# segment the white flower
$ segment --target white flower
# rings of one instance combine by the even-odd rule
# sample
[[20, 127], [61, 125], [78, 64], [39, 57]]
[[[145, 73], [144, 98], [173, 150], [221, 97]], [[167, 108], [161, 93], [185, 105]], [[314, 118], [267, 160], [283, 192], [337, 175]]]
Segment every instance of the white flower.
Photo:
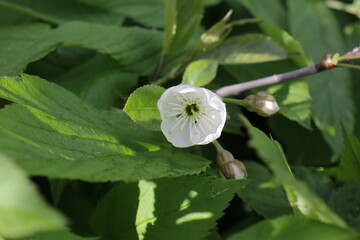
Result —
[[278, 112], [280, 108], [279, 107], [276, 101], [273, 101], [266, 100], [262, 101], [263, 103], [262, 112], [266, 114], [268, 116], [270, 116]]
[[160, 112], [162, 121], [161, 125], [161, 129], [167, 140], [177, 147], [181, 148], [196, 145], [202, 145], [210, 143], [219, 137], [224, 126], [226, 118], [226, 109], [224, 104], [218, 95], [204, 88], [200, 88], [185, 84], [172, 87], [166, 90], [159, 99], [157, 104]]

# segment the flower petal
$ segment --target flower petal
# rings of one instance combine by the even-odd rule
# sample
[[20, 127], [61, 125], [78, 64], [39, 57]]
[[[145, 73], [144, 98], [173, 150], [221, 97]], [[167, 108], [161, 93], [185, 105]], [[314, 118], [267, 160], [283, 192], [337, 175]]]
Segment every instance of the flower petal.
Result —
[[[188, 147], [194, 145], [202, 145], [210, 143], [219, 137], [226, 121], [226, 110], [225, 105], [220, 98], [214, 93], [204, 88], [199, 88], [189, 85], [179, 85], [167, 89], [160, 98], [158, 102], [158, 107], [162, 118], [161, 129], [166, 138], [170, 142], [176, 147]], [[189, 114], [187, 107], [192, 105], [196, 105], [196, 111]]]

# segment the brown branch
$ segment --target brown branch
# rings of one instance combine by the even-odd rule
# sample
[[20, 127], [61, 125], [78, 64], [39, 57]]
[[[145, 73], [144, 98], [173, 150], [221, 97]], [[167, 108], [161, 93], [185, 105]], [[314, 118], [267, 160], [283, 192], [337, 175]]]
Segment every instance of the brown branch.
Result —
[[[266, 86], [298, 78], [310, 75], [334, 68], [335, 66], [332, 61], [332, 55], [327, 55], [321, 62], [307, 66], [307, 67], [302, 68], [292, 71], [263, 78], [258, 79], [242, 83], [225, 86], [215, 91], [220, 97], [225, 97], [235, 95], [237, 95], [246, 90], [249, 90], [254, 88]], [[341, 57], [347, 57], [356, 56], [360, 55], [360, 47], [357, 47], [352, 50]], [[339, 61], [342, 63], [348, 63], [348, 59], [344, 61]]]

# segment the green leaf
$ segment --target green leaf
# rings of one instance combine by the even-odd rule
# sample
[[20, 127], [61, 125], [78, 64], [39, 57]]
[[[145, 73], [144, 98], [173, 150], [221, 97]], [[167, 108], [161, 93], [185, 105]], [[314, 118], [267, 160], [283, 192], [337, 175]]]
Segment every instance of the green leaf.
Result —
[[321, 221], [325, 223], [332, 224], [346, 228], [347, 226], [345, 222], [338, 216], [316, 195], [310, 190], [306, 184], [294, 178], [289, 167], [280, 144], [278, 142], [267, 137], [265, 133], [252, 126], [248, 120], [242, 117], [244, 123], [248, 130], [249, 134], [251, 137], [250, 146], [254, 148], [259, 156], [268, 166], [273, 171], [275, 183], [282, 184], [286, 192], [290, 204], [293, 208], [295, 214], [305, 216], [309, 218]]
[[113, 59], [107, 56], [101, 55], [100, 56], [96, 56], [75, 67], [69, 71], [52, 79], [55, 82], [73, 92], [82, 99], [95, 106], [101, 108], [107, 108], [118, 105], [119, 98], [126, 99], [129, 93], [136, 85], [138, 80], [138, 76], [137, 74], [125, 72], [121, 70], [118, 63]]
[[[315, 76], [309, 77], [309, 83], [312, 100], [312, 109], [313, 117], [318, 128], [322, 130], [324, 137], [331, 147], [334, 153], [335, 158], [340, 155], [342, 138], [341, 121], [352, 131], [354, 124], [354, 107], [349, 72], [344, 69], [322, 73]], [[334, 15], [325, 5], [323, 1], [315, 0], [301, 0], [297, 1], [288, 1], [291, 33], [295, 36], [298, 41], [302, 43], [307, 54], [319, 62], [329, 51], [333, 53], [339, 52], [340, 53], [344, 52], [344, 45], [339, 25]]]
[[284, 7], [280, 0], [263, 1], [261, 0], [237, 0], [242, 3], [258, 18], [260, 18], [265, 22], [283, 29], [286, 29], [286, 21], [283, 20], [287, 18], [287, 15]]
[[216, 223], [215, 221], [223, 215], [223, 210], [227, 207], [228, 203], [233, 197], [235, 192], [244, 187], [245, 181], [217, 179], [201, 176], [194, 176], [190, 177], [184, 177], [168, 179], [162, 179], [155, 181], [141, 181], [139, 184], [140, 193], [139, 200], [140, 200], [136, 220], [137, 231], [141, 239], [152, 239], [163, 240], [167, 239], [180, 240], [195, 240], [202, 239], [211, 233], [209, 231], [215, 227]]
[[188, 65], [183, 75], [182, 84], [189, 84], [197, 87], [201, 87], [206, 85], [212, 81], [215, 78], [217, 70], [218, 65], [216, 60], [211, 59], [203, 59], [195, 61]]
[[285, 118], [280, 116], [276, 116], [268, 120], [272, 131], [273, 136], [281, 143], [284, 148], [287, 158], [291, 164], [297, 165], [301, 164], [307, 166], [327, 166], [330, 164], [331, 154], [331, 150], [330, 148], [323, 138], [321, 132], [316, 128], [311, 130], [305, 129], [301, 126], [296, 123], [289, 120]]
[[268, 37], [264, 35], [260, 34], [244, 34], [242, 35], [235, 36], [226, 40], [214, 49], [209, 51], [205, 56], [207, 58], [213, 58], [218, 61], [219, 64], [246, 64], [264, 62], [279, 60], [287, 58], [287, 54], [282, 47]]
[[12, 25], [4, 27], [0, 27], [0, 54], [8, 57], [0, 60], [0, 76], [5, 75], [16, 75], [22, 72], [28, 63], [35, 61], [43, 57], [53, 50], [62, 43], [68, 46], [77, 46], [94, 50], [111, 56], [120, 64], [119, 68], [123, 68], [124, 71], [136, 72], [145, 75], [150, 74], [155, 70], [161, 51], [161, 34], [155, 31], [131, 27], [122, 27], [108, 26], [97, 24], [93, 24], [82, 22], [71, 22], [62, 25], [57, 29], [51, 31], [50, 26], [43, 24]]
[[164, 88], [154, 85], [147, 85], [137, 89], [130, 95], [128, 100], [124, 108], [124, 112], [128, 114], [133, 121], [146, 128], [150, 130], [156, 131], [160, 131], [161, 118], [160, 113], [157, 107], [157, 102], [165, 90]]
[[298, 240], [316, 239], [321, 240], [338, 240], [342, 239], [353, 240], [360, 238], [360, 234], [352, 230], [346, 229], [312, 220], [303, 218], [299, 218], [292, 216], [284, 216], [279, 218], [263, 221], [239, 233], [237, 233], [226, 239], [229, 240], [244, 240], [242, 239], [251, 240], [265, 239], [270, 240], [289, 240], [287, 239]]
[[259, 214], [264, 216], [266, 218], [272, 218], [287, 214], [291, 214], [291, 208], [286, 198], [286, 196], [280, 187], [274, 185], [271, 180], [272, 176], [266, 168], [257, 163], [253, 162], [244, 162], [247, 170], [249, 180], [251, 181], [247, 184], [246, 188], [240, 190], [238, 194], [244, 201], [246, 203]]
[[36, 235], [32, 237], [21, 239], [22, 240], [97, 240], [100, 238], [92, 237], [81, 237], [70, 232], [66, 231], [59, 231], [57, 232], [51, 232], [41, 233]]
[[28, 63], [35, 61], [43, 57], [51, 51], [55, 49], [57, 45], [57, 43], [53, 41], [44, 41], [44, 39], [51, 31], [50, 26], [39, 23], [30, 23], [32, 24], [11, 25], [3, 27], [0, 27], [0, 55], [5, 57], [0, 58], [0, 76], [9, 75], [17, 75], [25, 69]]
[[65, 0], [54, 0], [50, 1], [46, 0], [0, 0], [0, 6], [6, 7], [20, 12], [31, 16], [37, 18], [50, 22], [55, 23], [62, 23], [68, 21], [83, 20], [81, 21], [95, 22], [100, 23], [117, 25], [121, 23], [124, 18], [122, 15], [118, 14], [105, 10], [89, 6], [89, 5], [81, 3], [81, 1]]
[[[176, 0], [176, 9], [173, 2], [168, 3], [166, 16], [166, 20], [169, 20], [169, 23], [166, 23], [164, 32], [166, 45], [164, 45], [164, 55], [174, 55], [182, 51], [186, 46], [189, 41], [193, 36], [200, 24], [203, 14], [203, 0], [194, 1], [190, 0]], [[175, 16], [176, 18], [175, 22], [174, 20]]]
[[160, 59], [161, 47], [162, 45], [160, 32], [133, 27], [125, 27], [107, 26], [98, 24], [94, 24], [82, 22], [69, 22], [61, 25], [50, 37], [57, 41], [90, 49], [95, 50], [101, 53], [108, 54], [118, 61], [123, 70], [140, 73], [144, 75], [151, 74], [156, 68], [158, 59]]
[[266, 11], [274, 5], [278, 5], [276, 12], [278, 12], [282, 7], [279, 6], [279, 1], [275, 0], [267, 2], [268, 6], [267, 8], [264, 8], [264, 3], [260, 0], [251, 1], [247, 0], [237, 0], [244, 4], [254, 17], [266, 20], [259, 23], [260, 27], [265, 34], [269, 36], [281, 46], [285, 48], [288, 53], [292, 53], [291, 59], [301, 67], [304, 67], [308, 65], [308, 61], [306, 57], [303, 49], [300, 43], [292, 37], [289, 33], [282, 29], [276, 26], [281, 26], [280, 22], [283, 22], [283, 18], [282, 13], [273, 14], [271, 11]]
[[326, 202], [328, 202], [331, 194], [334, 189], [334, 187], [333, 183], [330, 179], [326, 177], [321, 175], [317, 172], [308, 168], [300, 166], [297, 166], [293, 168], [294, 173], [296, 177], [306, 183], [310, 190], [320, 197]]
[[44, 200], [40, 196], [36, 190], [35, 186], [28, 180], [24, 172], [11, 160], [3, 155], [0, 155], [0, 227], [0, 236], [7, 238], [17, 238], [27, 236], [42, 231], [49, 231], [63, 229], [65, 224], [65, 220], [63, 216], [46, 204]]
[[349, 225], [359, 231], [360, 229], [360, 210], [358, 206], [360, 206], [360, 192], [358, 191], [360, 186], [360, 182], [358, 181], [356, 182], [352, 182], [346, 183], [340, 188], [332, 194], [330, 199], [329, 204], [338, 214], [346, 220]]
[[161, 0], [108, 0], [104, 1], [94, 0], [78, 0], [86, 4], [94, 7], [108, 12], [112, 14], [116, 14], [120, 16], [124, 16], [132, 19], [133, 20], [146, 26], [160, 28], [162, 28], [164, 24], [164, 9], [165, 1]]
[[344, 138], [342, 156], [341, 154], [340, 168], [338, 174], [338, 178], [343, 181], [349, 181], [360, 180], [360, 143], [358, 139], [350, 133], [348, 129], [344, 125], [343, 130], [343, 134]]
[[87, 181], [136, 181], [140, 179], [148, 179], [200, 173], [210, 162], [202, 157], [172, 147], [161, 134], [148, 131], [137, 126], [120, 110], [100, 111], [80, 100], [76, 96], [62, 88], [39, 78], [26, 75], [14, 78], [6, 77], [0, 78], [0, 97], [4, 98], [17, 103], [0, 110], [0, 152], [4, 152], [11, 156], [30, 174], [59, 178], [79, 179]]
[[138, 206], [139, 190], [137, 183], [119, 183], [109, 191], [99, 203], [93, 213], [91, 221], [93, 227], [96, 232], [105, 239], [138, 239], [135, 223], [136, 221], [136, 215]]
[[34, 20], [31, 17], [18, 11], [7, 8], [0, 5], [0, 25], [14, 24], [21, 23], [30, 22], [28, 21]]

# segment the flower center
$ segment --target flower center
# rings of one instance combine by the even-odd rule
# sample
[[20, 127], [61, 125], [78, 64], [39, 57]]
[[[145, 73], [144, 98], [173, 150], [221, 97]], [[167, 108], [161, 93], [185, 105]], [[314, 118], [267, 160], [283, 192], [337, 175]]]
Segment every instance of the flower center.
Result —
[[188, 104], [185, 109], [186, 113], [190, 116], [192, 116], [199, 112], [199, 106], [198, 108], [197, 104]]

